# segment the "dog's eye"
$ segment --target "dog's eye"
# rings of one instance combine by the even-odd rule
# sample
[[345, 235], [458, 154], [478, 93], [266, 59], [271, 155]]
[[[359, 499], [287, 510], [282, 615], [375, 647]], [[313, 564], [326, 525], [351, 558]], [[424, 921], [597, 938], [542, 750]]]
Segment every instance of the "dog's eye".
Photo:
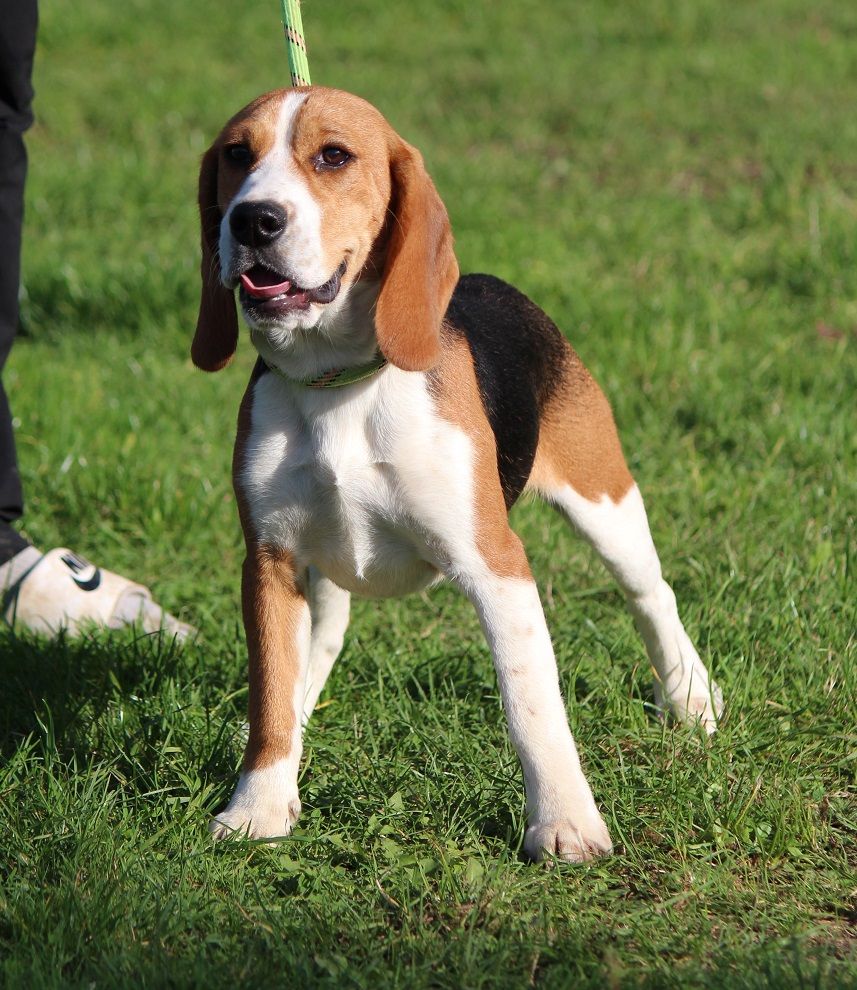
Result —
[[320, 152], [318, 156], [318, 163], [328, 168], [338, 168], [346, 164], [353, 156], [348, 152], [337, 146], [325, 146]]
[[251, 164], [253, 158], [251, 150], [247, 145], [241, 144], [236, 144], [226, 147], [225, 152], [228, 159], [238, 165], [245, 166]]

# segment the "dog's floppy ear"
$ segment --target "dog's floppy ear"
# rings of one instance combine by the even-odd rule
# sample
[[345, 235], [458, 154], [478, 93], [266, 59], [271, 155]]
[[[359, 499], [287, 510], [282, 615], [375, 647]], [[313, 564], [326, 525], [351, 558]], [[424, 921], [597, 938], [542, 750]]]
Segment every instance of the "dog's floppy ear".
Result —
[[202, 160], [199, 179], [199, 203], [202, 251], [201, 270], [201, 292], [199, 314], [191, 351], [192, 360], [197, 367], [206, 371], [217, 371], [228, 364], [237, 349], [238, 325], [234, 294], [223, 286], [220, 280], [220, 267], [218, 253], [219, 232], [222, 218], [217, 199], [219, 148], [215, 145], [207, 151]]
[[453, 249], [452, 231], [446, 210], [424, 166], [422, 155], [399, 138], [391, 150], [391, 217], [386, 257], [375, 317], [376, 330], [380, 350], [391, 363], [406, 371], [423, 371], [433, 366], [439, 358], [441, 324], [460, 272]]

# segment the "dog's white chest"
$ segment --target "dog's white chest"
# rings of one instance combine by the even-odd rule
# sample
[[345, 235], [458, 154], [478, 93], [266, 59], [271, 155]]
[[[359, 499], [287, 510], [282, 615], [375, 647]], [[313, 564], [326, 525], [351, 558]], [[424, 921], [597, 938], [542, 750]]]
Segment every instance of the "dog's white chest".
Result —
[[[271, 373], [258, 379], [253, 394], [251, 427], [238, 482], [260, 541], [289, 550], [301, 565], [311, 563], [334, 582], [356, 594], [378, 597], [403, 594], [426, 586], [438, 577], [438, 545], [470, 528], [460, 509], [460, 492], [449, 491], [444, 479], [453, 474], [453, 489], [462, 485], [454, 470], [469, 467], [470, 445], [463, 433], [435, 416], [421, 376], [406, 375], [392, 368], [353, 395], [353, 391], [295, 389]], [[427, 504], [429, 520], [440, 510], [441, 528], [425, 526]]]

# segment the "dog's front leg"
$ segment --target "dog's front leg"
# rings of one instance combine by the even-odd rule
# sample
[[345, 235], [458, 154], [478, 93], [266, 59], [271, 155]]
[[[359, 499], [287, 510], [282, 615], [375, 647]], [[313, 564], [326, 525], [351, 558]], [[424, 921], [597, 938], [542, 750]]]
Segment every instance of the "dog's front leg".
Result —
[[502, 554], [504, 577], [489, 568], [457, 578], [476, 609], [492, 652], [511, 738], [523, 766], [527, 799], [528, 825], [524, 846], [526, 853], [536, 860], [552, 855], [577, 863], [612, 851], [611, 840], [582, 770], [568, 722], [559, 686], [557, 666], [538, 593], [519, 539], [509, 529]]
[[276, 837], [288, 834], [300, 811], [297, 780], [301, 749], [301, 719], [310, 637], [310, 610], [289, 554], [264, 547], [249, 547], [242, 574], [242, 603], [249, 659], [249, 735], [241, 777], [228, 807], [214, 818], [211, 828], [217, 839], [236, 832], [253, 837]]

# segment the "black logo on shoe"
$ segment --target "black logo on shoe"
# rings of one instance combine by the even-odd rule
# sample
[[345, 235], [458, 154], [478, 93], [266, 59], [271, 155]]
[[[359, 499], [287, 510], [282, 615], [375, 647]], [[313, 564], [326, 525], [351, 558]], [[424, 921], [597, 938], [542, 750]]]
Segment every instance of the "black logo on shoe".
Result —
[[96, 590], [101, 584], [101, 573], [98, 567], [85, 559], [69, 551], [63, 554], [61, 558], [71, 572], [72, 579], [80, 589], [87, 592]]

